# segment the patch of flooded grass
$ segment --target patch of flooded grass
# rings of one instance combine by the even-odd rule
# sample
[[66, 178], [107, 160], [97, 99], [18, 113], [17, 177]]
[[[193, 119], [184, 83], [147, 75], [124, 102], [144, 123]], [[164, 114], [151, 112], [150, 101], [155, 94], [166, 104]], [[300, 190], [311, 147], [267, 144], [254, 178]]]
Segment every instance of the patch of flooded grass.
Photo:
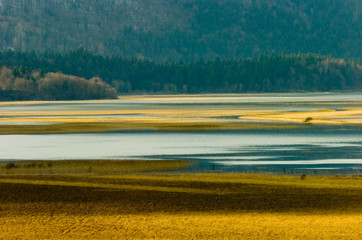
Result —
[[185, 169], [189, 167], [191, 163], [184, 161], [152, 160], [78, 160], [58, 160], [56, 161], [28, 161], [6, 162], [0, 163], [0, 174], [106, 174], [104, 173], [113, 174], [145, 172], [154, 172], [175, 171]]
[[228, 130], [245, 130], [262, 129], [266, 130], [271, 129], [293, 129], [303, 127], [296, 124], [268, 123], [263, 123], [243, 122], [237, 123], [231, 122], [209, 121], [198, 122], [186, 121], [154, 120], [150, 121], [138, 119], [119, 121], [105, 122], [101, 121], [90, 122], [88, 118], [81, 122], [71, 122], [45, 125], [47, 124], [37, 125], [34, 124], [30, 125], [0, 125], [0, 134], [31, 134], [38, 133], [42, 134], [51, 133], [75, 133], [98, 132], [104, 132], [130, 130], [147, 130], [170, 131], [205, 131]]

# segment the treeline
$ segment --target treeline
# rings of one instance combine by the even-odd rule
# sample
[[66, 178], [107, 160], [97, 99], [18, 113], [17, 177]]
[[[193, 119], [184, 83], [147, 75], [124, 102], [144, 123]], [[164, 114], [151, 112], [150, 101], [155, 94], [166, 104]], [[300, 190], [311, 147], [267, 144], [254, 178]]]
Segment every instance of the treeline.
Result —
[[64, 54], [54, 53], [47, 53], [40, 55], [33, 53], [21, 53], [12, 51], [2, 52], [0, 56], [0, 65], [7, 66], [15, 71], [20, 66], [26, 72], [31, 72], [41, 68], [42, 73], [56, 72], [83, 77], [89, 79], [94, 76], [98, 76], [111, 85], [120, 93], [205, 93], [210, 92], [221, 93], [270, 92], [330, 91], [351, 90], [362, 90], [362, 66], [360, 61], [339, 59], [315, 54], [284, 54], [269, 56], [264, 55], [254, 58], [231, 59], [227, 60], [217, 59], [210, 61], [199, 61], [187, 64], [181, 62], [175, 63], [159, 63], [146, 60], [121, 58], [117, 56], [111, 57], [106, 57], [95, 55], [83, 49]]
[[44, 74], [42, 70], [34, 70], [32, 71], [21, 66], [12, 68], [4, 67], [0, 67], [0, 100], [71, 100], [96, 99], [117, 98], [116, 90], [104, 82], [98, 77], [94, 77], [89, 80], [79, 77], [52, 72]]

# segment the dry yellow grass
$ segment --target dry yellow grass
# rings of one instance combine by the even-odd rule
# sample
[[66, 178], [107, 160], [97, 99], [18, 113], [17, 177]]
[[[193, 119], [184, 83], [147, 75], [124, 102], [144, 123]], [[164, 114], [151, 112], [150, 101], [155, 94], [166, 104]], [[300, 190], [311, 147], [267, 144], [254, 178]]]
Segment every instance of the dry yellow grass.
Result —
[[[275, 129], [301, 128], [311, 124], [362, 126], [362, 110], [360, 101], [339, 101], [311, 102], [306, 98], [300, 102], [285, 102], [285, 97], [280, 98], [281, 103], [274, 99], [271, 103], [267, 102], [260, 102], [260, 98], [266, 97], [262, 94], [245, 95], [214, 95], [169, 96], [123, 96], [116, 100], [83, 101], [35, 102], [1, 102], [0, 106], [9, 107], [6, 111], [0, 112], [0, 134], [54, 133], [83, 132], [96, 132], [126, 130], [148, 130], [181, 131], [224, 130]], [[86, 108], [66, 108], [62, 110], [57, 109], [57, 104], [69, 105], [74, 103], [79, 106], [90, 103], [111, 103], [106, 109], [90, 110]], [[41, 106], [46, 103], [48, 110], [24, 110], [18, 111], [16, 105], [31, 106]], [[135, 103], [138, 107], [132, 108], [123, 106], [122, 101]], [[304, 106], [312, 110], [306, 111], [294, 111]], [[234, 99], [244, 100], [236, 105]], [[259, 100], [254, 104], [253, 99]], [[54, 103], [54, 108], [50, 107]]]
[[84, 121], [63, 123], [46, 125], [40, 124], [42, 125], [0, 125], [0, 134], [19, 134], [50, 133], [73, 133], [96, 132], [100, 132], [130, 130], [148, 130], [171, 131], [204, 131], [227, 130], [239, 130], [262, 129], [289, 129], [301, 127], [305, 127], [292, 124], [270, 123], [240, 123], [213, 121], [206, 122], [178, 121], [154, 121], [156, 120], [149, 121], [140, 119], [131, 121], [108, 122], [104, 122], [98, 119], [94, 122]]
[[358, 176], [308, 176], [303, 180], [298, 176], [281, 176], [250, 174], [173, 174], [83, 175], [9, 175], [0, 175], [0, 239], [217, 239], [361, 239], [362, 209], [362, 178]]
[[358, 240], [362, 238], [360, 227], [362, 223], [361, 217], [353, 215], [304, 215], [304, 216], [289, 214], [219, 214], [199, 213], [197, 214], [150, 214], [144, 215], [140, 214], [101, 216], [74, 216], [64, 215], [42, 216], [38, 215], [14, 216], [6, 218], [0, 218], [0, 236], [4, 239], [127, 239], [242, 239], [324, 239], [328, 240], [353, 239]]
[[[15, 113], [3, 112], [0, 120], [0, 134], [55, 133], [78, 132], [95, 132], [125, 130], [149, 130], [182, 131], [219, 130], [238, 130], [261, 129], [286, 129], [306, 127], [305, 119], [309, 118], [313, 119], [307, 123], [357, 125], [361, 125], [362, 110], [358, 109], [354, 109], [343, 111], [322, 110], [311, 112], [299, 112], [295, 113], [265, 110], [224, 110], [186, 109], [166, 110], [163, 109], [159, 110], [133, 110], [111, 111], [78, 111], [75, 118], [72, 112], [41, 112], [29, 113], [25, 112]], [[9, 124], [1, 125], [2, 122], [9, 122], [13, 124]], [[106, 115], [120, 115], [117, 117], [110, 117]], [[130, 117], [126, 116], [133, 113], [136, 116]], [[15, 118], [7, 118], [7, 116], [18, 116]], [[29, 119], [27, 115], [33, 115]]]
[[294, 122], [301, 123], [305, 122], [309, 118], [308, 122], [311, 123], [324, 124], [347, 125], [362, 125], [362, 108], [350, 108], [350, 109], [342, 111], [333, 110], [329, 109], [323, 109], [314, 111], [298, 112], [277, 112], [273, 113], [251, 114], [244, 117], [239, 118], [246, 119], [252, 119], [282, 121]]

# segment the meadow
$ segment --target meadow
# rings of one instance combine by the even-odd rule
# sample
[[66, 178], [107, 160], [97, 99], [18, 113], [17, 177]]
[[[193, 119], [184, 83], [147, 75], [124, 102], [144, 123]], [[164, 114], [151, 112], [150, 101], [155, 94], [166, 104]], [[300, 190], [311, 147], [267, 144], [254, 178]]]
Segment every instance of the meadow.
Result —
[[[0, 174], [0, 239], [187, 239], [361, 239], [362, 209], [362, 176], [292, 176], [232, 173], [228, 174], [189, 174], [161, 173], [155, 174], [135, 173], [109, 174], [91, 173], [65, 174], [25, 173], [20, 174], [20, 163], [17, 172]], [[147, 171], [146, 167], [139, 169], [140, 165], [131, 165], [127, 160], [124, 164], [127, 173], [133, 170]], [[67, 164], [71, 172], [72, 166], [77, 162], [73, 161]], [[154, 163], [147, 165], [154, 171], [153, 166], [161, 163]], [[34, 164], [45, 164], [41, 161]]]

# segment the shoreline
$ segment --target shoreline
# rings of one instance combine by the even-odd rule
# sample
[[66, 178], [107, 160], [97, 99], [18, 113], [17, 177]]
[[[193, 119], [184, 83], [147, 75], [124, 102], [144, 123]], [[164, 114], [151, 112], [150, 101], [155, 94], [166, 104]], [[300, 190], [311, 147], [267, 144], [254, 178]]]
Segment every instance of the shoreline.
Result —
[[181, 160], [161, 159], [157, 160], [137, 159], [129, 160], [125, 159], [119, 160], [115, 159], [73, 160], [29, 160], [4, 160], [0, 161], [0, 175], [65, 175], [69, 174], [76, 175], [84, 174], [93, 175], [103, 175], [108, 174], [112, 175], [133, 173], [138, 174], [184, 174], [256, 174], [271, 176], [317, 176], [321, 177], [346, 176], [362, 176], [362, 170], [360, 164], [356, 163], [344, 164], [342, 168], [337, 164], [330, 163], [328, 164], [314, 164], [304, 165], [292, 164], [288, 165], [282, 164], [262, 164], [258, 165], [252, 164], [240, 164], [230, 165], [226, 160], [226, 165], [221, 162], [210, 162], [206, 160]]
[[20, 160], [18, 161], [8, 161], [0, 162], [0, 175], [7, 175], [22, 174], [27, 175], [50, 174], [58, 175], [61, 174], [121, 174], [130, 173], [161, 172], [169, 172], [176, 171], [188, 168], [192, 163], [188, 161], [176, 160]]

